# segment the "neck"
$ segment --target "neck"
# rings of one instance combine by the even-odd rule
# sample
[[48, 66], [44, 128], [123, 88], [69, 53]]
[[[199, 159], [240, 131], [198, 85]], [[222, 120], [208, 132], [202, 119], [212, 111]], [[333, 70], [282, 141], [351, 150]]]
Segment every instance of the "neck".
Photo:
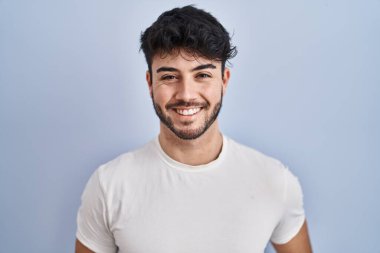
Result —
[[159, 141], [162, 148], [167, 155], [173, 159], [179, 162], [186, 164], [195, 166], [198, 165], [206, 164], [216, 159], [221, 151], [223, 143], [223, 138], [219, 130], [217, 121], [215, 121], [211, 127], [201, 136], [196, 139], [192, 140], [184, 140], [179, 138], [173, 133], [165, 126], [161, 124], [160, 127]]

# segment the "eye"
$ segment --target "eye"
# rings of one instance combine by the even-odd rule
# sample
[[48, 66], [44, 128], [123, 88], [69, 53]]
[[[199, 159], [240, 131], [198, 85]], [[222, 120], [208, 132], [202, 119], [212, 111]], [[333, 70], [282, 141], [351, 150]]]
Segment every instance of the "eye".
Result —
[[172, 80], [176, 79], [176, 76], [172, 75], [165, 75], [160, 78], [162, 80]]
[[204, 73], [199, 73], [196, 77], [201, 79], [210, 78], [211, 78], [211, 75]]

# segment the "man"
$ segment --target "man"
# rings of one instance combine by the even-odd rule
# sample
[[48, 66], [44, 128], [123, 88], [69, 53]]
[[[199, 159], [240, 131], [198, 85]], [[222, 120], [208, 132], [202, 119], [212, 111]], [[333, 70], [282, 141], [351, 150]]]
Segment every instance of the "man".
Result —
[[297, 179], [278, 161], [237, 143], [220, 133], [217, 118], [230, 76], [230, 71], [224, 64], [236, 54], [236, 49], [231, 46], [229, 34], [211, 14], [191, 6], [166, 11], [141, 35], [141, 47], [145, 55], [148, 66], [146, 77], [154, 108], [160, 120], [160, 132], [157, 138], [138, 150], [124, 154], [102, 166], [92, 175], [82, 196], [82, 203], [78, 213], [78, 225], [76, 247], [76, 253], [97, 252], [148, 253], [263, 253], [268, 241], [272, 242], [278, 253], [307, 253], [311, 252], [302, 201], [302, 193]]

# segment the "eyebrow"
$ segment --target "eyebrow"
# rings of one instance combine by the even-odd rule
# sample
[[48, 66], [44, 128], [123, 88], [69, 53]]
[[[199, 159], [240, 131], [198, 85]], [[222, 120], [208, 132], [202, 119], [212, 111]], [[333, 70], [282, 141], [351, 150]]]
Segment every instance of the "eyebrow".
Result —
[[161, 67], [156, 70], [157, 73], [162, 72], [179, 72], [179, 70], [175, 68], [171, 67]]
[[[190, 70], [193, 71], [191, 72], [205, 69], [216, 69], [216, 66], [212, 64], [202, 64], [204, 65], [200, 65]], [[164, 66], [165, 67], [161, 67], [156, 70], [156, 73], [163, 72], [179, 72], [179, 70], [175, 68], [171, 67], [168, 67]]]
[[200, 65], [192, 69], [191, 71], [194, 71], [206, 69], [216, 69], [216, 66], [212, 64], [202, 64], [204, 65]]

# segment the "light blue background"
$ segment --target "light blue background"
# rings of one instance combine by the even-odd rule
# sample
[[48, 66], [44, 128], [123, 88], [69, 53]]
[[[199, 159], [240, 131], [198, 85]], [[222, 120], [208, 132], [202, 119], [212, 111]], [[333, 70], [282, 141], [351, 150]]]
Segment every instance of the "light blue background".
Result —
[[[143, 54], [138, 52], [140, 32], [152, 23], [162, 11], [191, 2], [167, 1], [123, 1], [67, 0], [63, 1], [39, 0], [30, 1], [0, 0], [0, 252], [40, 253], [45, 252], [73, 252], [76, 226], [76, 214], [83, 189], [91, 173], [101, 164], [152, 139], [158, 132], [158, 121], [153, 111], [145, 80], [146, 65]], [[380, 0], [354, 1], [326, 1], [200, 1], [197, 6], [206, 9], [216, 16], [233, 35], [233, 43], [238, 46], [239, 54], [232, 62], [232, 77], [220, 118], [223, 132], [233, 138], [281, 160], [299, 177], [303, 186], [310, 233], [315, 252], [332, 253], [379, 253], [380, 201], [380, 101]]]

